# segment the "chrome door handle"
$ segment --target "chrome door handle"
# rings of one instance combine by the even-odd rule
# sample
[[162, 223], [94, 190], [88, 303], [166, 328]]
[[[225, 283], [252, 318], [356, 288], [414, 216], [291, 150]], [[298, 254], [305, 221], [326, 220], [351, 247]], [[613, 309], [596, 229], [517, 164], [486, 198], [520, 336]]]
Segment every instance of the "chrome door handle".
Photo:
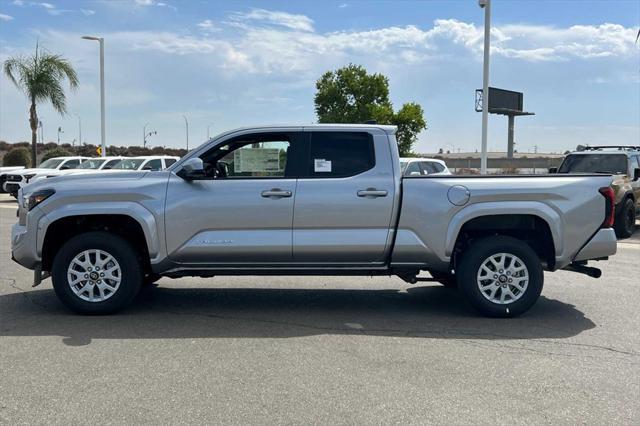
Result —
[[374, 198], [381, 197], [385, 197], [388, 195], [388, 191], [384, 190], [378, 190], [374, 188], [368, 188], [365, 190], [359, 190], [357, 193], [358, 197], [369, 197]]
[[276, 198], [292, 197], [292, 192], [288, 190], [281, 190], [278, 188], [274, 188], [270, 190], [265, 190], [261, 192], [261, 196], [267, 198], [273, 197]]

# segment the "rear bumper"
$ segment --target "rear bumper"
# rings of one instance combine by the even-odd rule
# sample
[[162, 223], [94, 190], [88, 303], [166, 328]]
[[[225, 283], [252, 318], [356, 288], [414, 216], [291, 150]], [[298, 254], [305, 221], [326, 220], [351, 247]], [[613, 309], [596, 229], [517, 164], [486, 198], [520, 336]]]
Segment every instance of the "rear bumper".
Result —
[[591, 239], [576, 255], [572, 261], [581, 261], [604, 258], [615, 254], [617, 250], [617, 241], [614, 230], [611, 227], [606, 229], [600, 229]]

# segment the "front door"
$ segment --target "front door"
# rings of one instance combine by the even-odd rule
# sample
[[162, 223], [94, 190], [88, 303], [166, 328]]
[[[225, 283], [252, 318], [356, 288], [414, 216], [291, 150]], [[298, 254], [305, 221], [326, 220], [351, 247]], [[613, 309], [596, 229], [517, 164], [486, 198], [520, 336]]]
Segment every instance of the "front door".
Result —
[[394, 203], [395, 189], [389, 145], [386, 134], [375, 135], [365, 132], [328, 131], [309, 131], [306, 167], [298, 181], [295, 204], [293, 226], [293, 262], [301, 263], [331, 265], [369, 265], [384, 262], [384, 254], [390, 234], [392, 211]]
[[291, 162], [297, 143], [297, 132], [285, 133], [244, 135], [218, 145], [201, 155], [205, 166], [206, 176], [203, 180], [186, 181], [172, 173], [168, 186], [165, 221], [167, 248], [170, 259], [181, 263], [215, 265], [289, 263], [292, 259], [292, 223], [296, 184]]

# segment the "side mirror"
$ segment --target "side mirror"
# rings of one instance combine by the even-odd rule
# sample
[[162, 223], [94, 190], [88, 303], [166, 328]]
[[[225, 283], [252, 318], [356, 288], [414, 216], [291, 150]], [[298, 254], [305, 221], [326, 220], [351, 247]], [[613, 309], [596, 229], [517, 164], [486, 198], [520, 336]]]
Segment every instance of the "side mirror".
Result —
[[634, 171], [633, 177], [633, 181], [637, 181], [640, 180], [640, 168], [635, 168]]
[[548, 169], [549, 174], [556, 174], [558, 172], [558, 168], [556, 167], [552, 167]]
[[205, 177], [204, 165], [202, 159], [198, 157], [188, 159], [182, 166], [180, 170], [176, 174], [185, 180], [189, 181], [201, 179]]
[[60, 167], [60, 170], [67, 170], [72, 168], [66, 165], [64, 165]]
[[152, 166], [148, 166], [148, 165], [144, 167], [143, 166], [142, 170], [146, 170], [149, 171], [153, 170]]

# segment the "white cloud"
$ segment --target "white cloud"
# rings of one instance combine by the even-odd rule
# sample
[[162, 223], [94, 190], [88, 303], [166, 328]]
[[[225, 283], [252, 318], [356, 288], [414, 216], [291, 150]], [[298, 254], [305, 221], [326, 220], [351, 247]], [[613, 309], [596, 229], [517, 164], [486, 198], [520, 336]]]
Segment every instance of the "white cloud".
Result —
[[339, 5], [338, 8], [344, 8], [348, 7], [348, 4], [347, 3], [343, 3]]
[[12, 16], [0, 13], [0, 21], [9, 21], [15, 19]]
[[313, 20], [304, 15], [285, 13], [287, 12], [272, 11], [261, 9], [253, 9], [247, 13], [237, 13], [231, 16], [231, 19], [237, 21], [250, 21], [260, 23], [265, 23], [277, 26], [281, 26], [292, 30], [307, 31], [311, 32], [314, 31]]
[[95, 14], [95, 11], [90, 9], [81, 9], [80, 12], [86, 16], [90, 16]]
[[197, 24], [198, 28], [204, 32], [215, 32], [221, 30], [214, 23], [211, 19], [205, 19], [205, 20]]
[[15, 0], [11, 3], [14, 5], [19, 6], [24, 6], [25, 2], [22, 0]]
[[[157, 33], [129, 32], [132, 41], [130, 45], [139, 50], [155, 50], [170, 54], [186, 55], [207, 53], [221, 57], [221, 65], [226, 68], [240, 67], [244, 71], [258, 73], [295, 73], [316, 70], [318, 64], [341, 63], [345, 61], [372, 60], [380, 62], [414, 64], [428, 59], [439, 60], [467, 55], [472, 59], [481, 59], [483, 30], [473, 24], [451, 19], [436, 20], [432, 28], [424, 29], [411, 25], [401, 27], [395, 26], [365, 31], [339, 31], [319, 34], [313, 30], [312, 21], [304, 16], [255, 9], [245, 14], [231, 14], [232, 27], [240, 22], [241, 31], [226, 30], [224, 38], [206, 33], [218, 27], [210, 18], [196, 25], [205, 32], [200, 37], [169, 32]], [[586, 60], [607, 57], [625, 57], [633, 54], [635, 30], [615, 23], [590, 26], [575, 26], [562, 28], [528, 25], [515, 25], [492, 28], [492, 55], [532, 62], [543, 61], [564, 61], [574, 59]], [[241, 21], [250, 21], [252, 25], [243, 25]]]
[[53, 4], [44, 2], [40, 2], [42, 3], [37, 3], [41, 6], [47, 9], [55, 9], [55, 6]]

